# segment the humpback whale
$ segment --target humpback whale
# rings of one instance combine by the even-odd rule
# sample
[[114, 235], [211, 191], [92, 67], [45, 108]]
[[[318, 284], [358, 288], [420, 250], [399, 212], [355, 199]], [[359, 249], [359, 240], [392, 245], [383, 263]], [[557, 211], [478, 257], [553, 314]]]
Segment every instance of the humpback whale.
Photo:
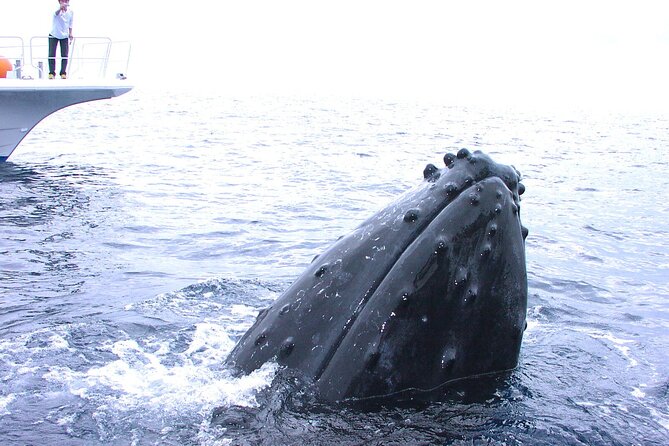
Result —
[[261, 311], [252, 327], [244, 334], [225, 362], [240, 373], [249, 373], [270, 360], [298, 372], [314, 385], [319, 399], [333, 402], [391, 396], [408, 391], [429, 391], [463, 379], [512, 370], [517, 366], [523, 333], [526, 326], [527, 278], [524, 243], [527, 233], [520, 220], [520, 196], [524, 191], [520, 174], [514, 167], [496, 163], [485, 153], [463, 149], [456, 154], [445, 154], [443, 169], [429, 163], [423, 173], [424, 180], [334, 243], [315, 259], [287, 290], [268, 308]]

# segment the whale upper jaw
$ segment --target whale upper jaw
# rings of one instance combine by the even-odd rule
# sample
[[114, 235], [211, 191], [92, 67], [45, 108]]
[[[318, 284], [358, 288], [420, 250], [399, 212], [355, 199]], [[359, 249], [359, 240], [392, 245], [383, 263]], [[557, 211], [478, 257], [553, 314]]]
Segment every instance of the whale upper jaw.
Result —
[[512, 369], [516, 366], [525, 322], [527, 291], [524, 243], [527, 232], [520, 223], [520, 196], [525, 190], [514, 167], [498, 164], [482, 153], [462, 150], [456, 155], [446, 154], [444, 169], [429, 164], [424, 171], [424, 182], [364, 222], [350, 234], [339, 239], [314, 261], [271, 307], [261, 312], [253, 327], [242, 337], [226, 362], [247, 373], [274, 359], [284, 366], [298, 370], [314, 382], [322, 398], [331, 401], [391, 394], [413, 388], [426, 390], [464, 377]]

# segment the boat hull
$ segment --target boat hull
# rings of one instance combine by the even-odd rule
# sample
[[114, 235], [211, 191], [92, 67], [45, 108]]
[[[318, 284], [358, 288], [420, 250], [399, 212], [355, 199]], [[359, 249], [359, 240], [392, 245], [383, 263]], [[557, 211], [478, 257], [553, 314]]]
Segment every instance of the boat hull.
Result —
[[120, 80], [115, 82], [97, 83], [85, 83], [66, 80], [43, 80], [1, 79], [0, 84], [0, 162], [5, 162], [19, 144], [38, 123], [46, 117], [59, 110], [72, 105], [97, 100], [108, 99], [119, 96], [130, 91], [133, 87]]

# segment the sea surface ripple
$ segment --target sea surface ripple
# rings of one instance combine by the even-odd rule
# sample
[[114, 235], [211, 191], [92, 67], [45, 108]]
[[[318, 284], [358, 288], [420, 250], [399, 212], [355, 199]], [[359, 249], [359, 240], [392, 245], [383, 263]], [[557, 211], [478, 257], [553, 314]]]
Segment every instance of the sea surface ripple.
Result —
[[[669, 118], [657, 115], [520, 111], [366, 99], [230, 98], [207, 93], [137, 90], [115, 100], [74, 106], [45, 119], [0, 168], [0, 434], [1, 444], [136, 445], [415, 444], [432, 445], [499, 444], [514, 445], [669, 445], [669, 175]], [[320, 251], [407, 189], [419, 183], [426, 163], [441, 164], [443, 155], [463, 148], [484, 150], [497, 161], [517, 166], [527, 187], [520, 215], [530, 231], [526, 246], [530, 289], [528, 318], [519, 367], [478, 400], [361, 409], [321, 405], [288, 374], [271, 364], [246, 377], [233, 376], [222, 362], [261, 308], [270, 304]]]

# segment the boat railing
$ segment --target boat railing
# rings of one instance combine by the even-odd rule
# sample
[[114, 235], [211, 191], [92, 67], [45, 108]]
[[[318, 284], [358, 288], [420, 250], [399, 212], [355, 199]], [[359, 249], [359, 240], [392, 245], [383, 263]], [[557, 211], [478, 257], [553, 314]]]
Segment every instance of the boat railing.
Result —
[[[107, 37], [74, 37], [70, 43], [67, 70], [69, 78], [86, 79], [106, 78], [110, 77], [125, 78], [128, 72], [131, 49], [130, 41], [113, 41]], [[48, 74], [48, 36], [39, 36], [31, 37], [27, 47], [23, 39], [17, 36], [0, 36], [0, 57], [7, 59], [13, 66], [12, 77], [21, 78], [45, 78]], [[55, 55], [56, 68], [60, 69], [61, 60], [59, 47]]]
[[18, 72], [20, 77], [21, 70], [25, 60], [25, 48], [22, 37], [16, 36], [0, 36], [0, 60], [9, 62], [12, 65], [14, 73], [12, 73], [15, 77]]

